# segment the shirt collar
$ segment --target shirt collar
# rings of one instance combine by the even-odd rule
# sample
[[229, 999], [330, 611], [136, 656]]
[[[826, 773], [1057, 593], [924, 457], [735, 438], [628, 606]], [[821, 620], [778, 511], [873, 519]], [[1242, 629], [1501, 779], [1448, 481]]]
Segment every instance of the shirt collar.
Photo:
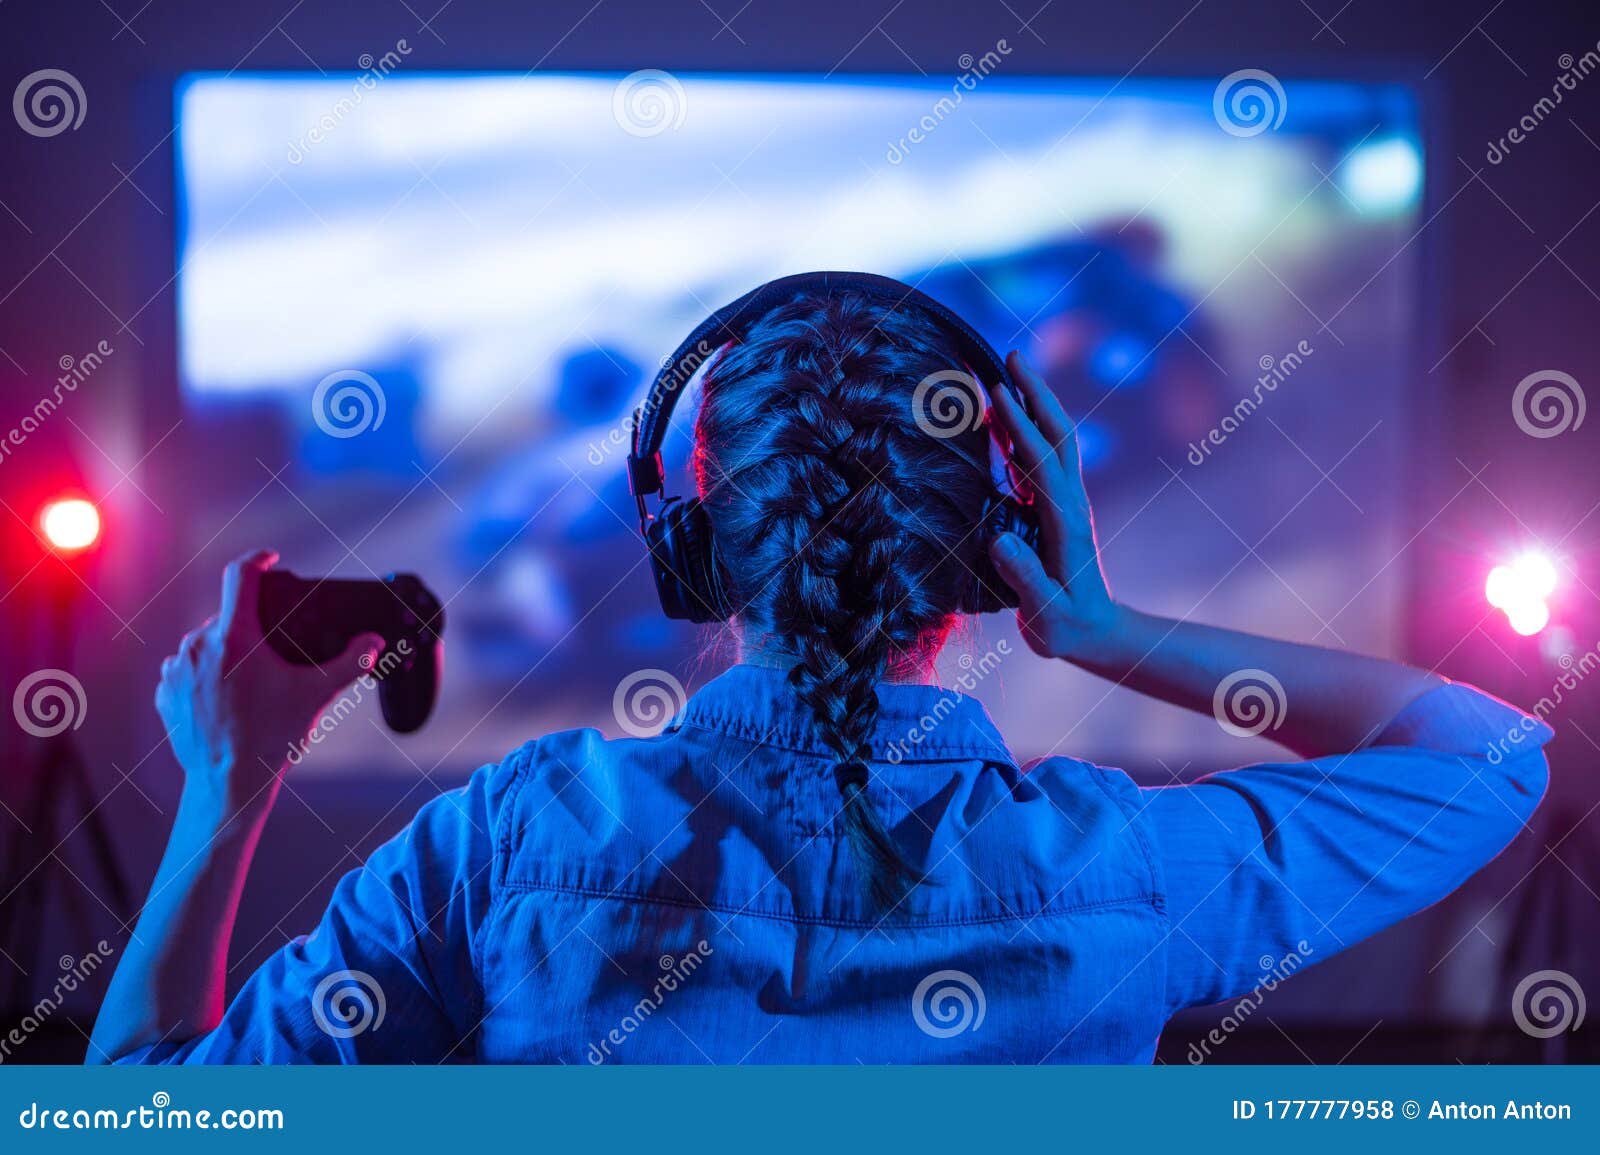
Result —
[[[981, 702], [958, 689], [919, 684], [880, 682], [877, 688], [880, 709], [872, 744], [872, 759], [894, 763], [970, 758], [1016, 765], [1015, 760]], [[828, 755], [809, 710], [787, 681], [787, 671], [739, 663], [698, 689], [673, 721], [673, 728], [690, 726], [799, 752]]]

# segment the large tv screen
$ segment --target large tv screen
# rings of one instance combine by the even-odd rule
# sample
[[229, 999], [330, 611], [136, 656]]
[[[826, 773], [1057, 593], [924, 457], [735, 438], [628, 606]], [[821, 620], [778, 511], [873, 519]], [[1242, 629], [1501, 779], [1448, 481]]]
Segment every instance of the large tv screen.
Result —
[[[650, 372], [704, 314], [767, 278], [813, 268], [864, 269], [908, 280], [961, 312], [999, 346], [1024, 349], [1083, 423], [1086, 459], [1109, 576], [1119, 596], [1153, 611], [1381, 652], [1393, 651], [1400, 600], [1406, 467], [1417, 434], [1405, 399], [1416, 381], [1421, 147], [1414, 99], [1402, 87], [1245, 74], [1207, 82], [1015, 79], [992, 52], [954, 82], [901, 76], [411, 75], [381, 62], [360, 75], [194, 75], [179, 86], [179, 336], [187, 428], [208, 493], [191, 510], [192, 549], [214, 560], [266, 543], [300, 574], [418, 572], [449, 605], [444, 688], [436, 717], [419, 735], [390, 744], [365, 726], [342, 726], [301, 771], [467, 769], [546, 731], [590, 724], [616, 735], [650, 723], [617, 715], [616, 688], [640, 671], [690, 692], [733, 658], [722, 633], [668, 623], [657, 609], [622, 471], [628, 417]], [[1167, 778], [1267, 754], [1216, 726], [1027, 655], [1008, 614], [976, 621], [946, 654], [945, 677], [973, 684], [1020, 756], [1075, 753]], [[684, 412], [665, 455], [682, 488], [690, 412]]]

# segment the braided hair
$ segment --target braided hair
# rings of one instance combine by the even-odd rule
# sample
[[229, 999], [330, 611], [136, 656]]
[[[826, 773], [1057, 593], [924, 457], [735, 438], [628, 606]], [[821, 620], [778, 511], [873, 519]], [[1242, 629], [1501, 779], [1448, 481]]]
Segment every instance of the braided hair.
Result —
[[869, 763], [878, 713], [877, 683], [898, 670], [927, 663], [957, 619], [956, 608], [972, 582], [982, 535], [974, 532], [990, 489], [988, 433], [976, 424], [941, 436], [915, 410], [918, 383], [962, 366], [954, 347], [938, 325], [914, 307], [895, 308], [855, 291], [826, 295], [804, 293], [770, 311], [708, 368], [696, 428], [694, 468], [730, 599], [742, 628], [793, 659], [789, 681], [815, 718], [843, 802], [837, 825], [872, 900], [885, 910], [899, 903], [922, 878], [906, 861], [872, 800]]

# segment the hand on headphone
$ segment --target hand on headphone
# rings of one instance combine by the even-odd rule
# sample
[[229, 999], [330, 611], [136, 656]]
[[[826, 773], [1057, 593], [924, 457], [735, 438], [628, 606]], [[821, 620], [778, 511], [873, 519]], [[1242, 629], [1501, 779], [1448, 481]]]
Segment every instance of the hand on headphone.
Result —
[[1089, 499], [1083, 481], [1076, 428], [1052, 391], [1017, 351], [1006, 358], [1011, 377], [1023, 394], [1032, 418], [1006, 389], [995, 390], [991, 400], [998, 439], [1017, 485], [1026, 495], [1031, 493], [1041, 528], [1038, 551], [1013, 534], [1001, 534], [990, 545], [990, 554], [997, 571], [1019, 596], [1018, 626], [1029, 647], [1044, 657], [1071, 658], [1086, 653], [1115, 626], [1118, 608], [1110, 593], [1100, 565]]

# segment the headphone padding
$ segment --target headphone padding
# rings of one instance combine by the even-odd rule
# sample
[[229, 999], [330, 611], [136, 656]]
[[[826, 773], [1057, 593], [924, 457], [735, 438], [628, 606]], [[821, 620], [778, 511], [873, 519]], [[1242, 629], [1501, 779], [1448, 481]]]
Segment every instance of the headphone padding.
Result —
[[698, 498], [673, 497], [666, 500], [644, 530], [657, 591], [663, 610], [669, 618], [704, 624], [725, 620], [732, 614], [714, 555], [709, 517]]
[[1016, 593], [995, 568], [987, 552], [988, 544], [1002, 533], [1012, 533], [1037, 550], [1040, 534], [1037, 520], [1032, 509], [1014, 498], [997, 495], [988, 499], [982, 517], [981, 550], [967, 594], [959, 608], [962, 613], [977, 614], [1017, 608], [1019, 603]]

